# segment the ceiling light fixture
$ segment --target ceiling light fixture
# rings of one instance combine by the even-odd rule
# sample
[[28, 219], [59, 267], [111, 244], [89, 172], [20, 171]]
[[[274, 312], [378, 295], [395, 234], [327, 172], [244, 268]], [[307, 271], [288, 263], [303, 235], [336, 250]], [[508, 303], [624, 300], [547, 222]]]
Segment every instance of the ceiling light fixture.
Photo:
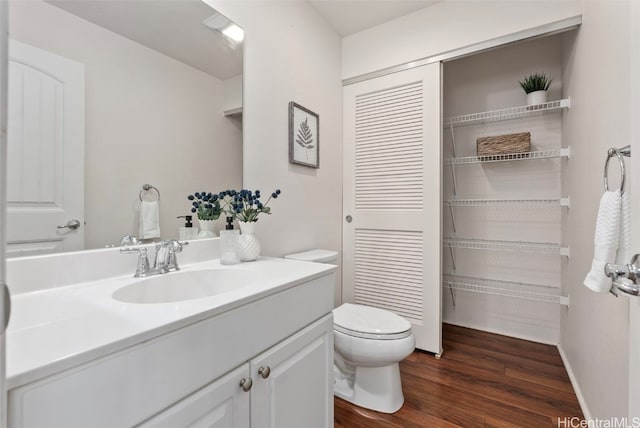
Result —
[[203, 21], [204, 25], [215, 30], [220, 32], [229, 38], [237, 42], [242, 42], [244, 38], [244, 31], [238, 26], [232, 22], [224, 16], [220, 14], [215, 14]]

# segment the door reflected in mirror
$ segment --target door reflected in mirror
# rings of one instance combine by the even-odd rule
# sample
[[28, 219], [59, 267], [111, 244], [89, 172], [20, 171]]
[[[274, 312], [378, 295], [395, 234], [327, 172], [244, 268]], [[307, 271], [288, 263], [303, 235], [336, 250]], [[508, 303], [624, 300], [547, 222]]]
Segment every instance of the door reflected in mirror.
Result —
[[[176, 217], [192, 214], [188, 195], [206, 188], [212, 191], [242, 187], [242, 104], [243, 30], [200, 0], [62, 1], [9, 1], [9, 25], [10, 43], [8, 128], [7, 253], [10, 257], [99, 248], [119, 244], [124, 235], [150, 239], [177, 239], [184, 220]], [[67, 227], [76, 220], [81, 224], [78, 228]]]

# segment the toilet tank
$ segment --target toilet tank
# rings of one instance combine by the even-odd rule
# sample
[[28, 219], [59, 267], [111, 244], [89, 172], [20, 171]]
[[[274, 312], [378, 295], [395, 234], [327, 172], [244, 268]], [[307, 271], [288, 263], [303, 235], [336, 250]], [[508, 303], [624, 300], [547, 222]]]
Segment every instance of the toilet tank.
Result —
[[314, 249], [312, 250], [306, 251], [289, 255], [285, 255], [284, 258], [289, 259], [321, 263], [333, 264], [337, 264], [338, 260], [338, 252], [329, 250], [319, 249]]

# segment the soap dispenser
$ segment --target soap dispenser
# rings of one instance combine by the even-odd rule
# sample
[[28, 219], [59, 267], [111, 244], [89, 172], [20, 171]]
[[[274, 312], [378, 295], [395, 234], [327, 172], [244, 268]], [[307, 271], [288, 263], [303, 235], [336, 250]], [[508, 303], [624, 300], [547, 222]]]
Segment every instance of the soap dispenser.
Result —
[[224, 230], [220, 230], [220, 264], [225, 265], [238, 264], [240, 261], [238, 250], [239, 230], [234, 230], [233, 223], [233, 217], [227, 217], [227, 223]]
[[198, 238], [198, 233], [197, 228], [193, 228], [192, 218], [192, 215], [180, 216], [176, 218], [185, 218], [185, 225], [179, 229], [179, 240], [190, 240]]

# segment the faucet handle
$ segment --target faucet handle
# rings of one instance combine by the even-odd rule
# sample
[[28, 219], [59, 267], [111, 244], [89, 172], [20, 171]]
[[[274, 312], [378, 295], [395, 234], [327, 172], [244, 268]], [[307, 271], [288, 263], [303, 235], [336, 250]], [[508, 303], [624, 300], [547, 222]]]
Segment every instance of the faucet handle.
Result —
[[139, 245], [140, 241], [134, 236], [130, 235], [124, 235], [120, 240], [119, 245], [122, 246], [126, 246]]
[[183, 248], [185, 245], [189, 245], [189, 242], [185, 241], [182, 241], [173, 240], [169, 241], [169, 249], [170, 251], [175, 253], [182, 252]]
[[145, 276], [149, 270], [149, 264], [147, 248], [145, 247], [125, 247], [120, 249], [120, 253], [139, 253], [139, 257], [134, 277], [137, 278]]
[[180, 270], [177, 259], [177, 253], [182, 252], [184, 245], [188, 245], [188, 242], [179, 241], [175, 240], [167, 241], [167, 244], [166, 267], [168, 271], [175, 271]]

